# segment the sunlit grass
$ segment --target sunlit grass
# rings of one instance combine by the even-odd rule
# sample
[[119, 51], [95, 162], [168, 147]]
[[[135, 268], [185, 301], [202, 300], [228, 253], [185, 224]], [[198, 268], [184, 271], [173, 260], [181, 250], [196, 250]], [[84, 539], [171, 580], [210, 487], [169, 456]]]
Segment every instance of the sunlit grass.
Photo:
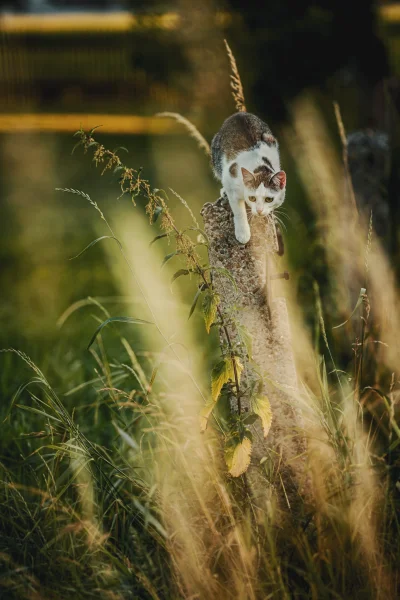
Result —
[[[313, 285], [314, 328], [306, 326], [293, 292], [287, 294], [298, 363], [299, 391], [291, 394], [303, 410], [311, 501], [298, 520], [281, 521], [271, 489], [266, 485], [264, 506], [255, 505], [245, 478], [229, 478], [222, 451], [223, 413], [202, 436], [197, 414], [210, 392], [209, 353], [219, 351], [216, 331], [212, 342], [198, 326], [200, 315], [188, 320], [191, 298], [196, 290], [193, 281], [171, 283], [171, 275], [182, 266], [178, 255], [161, 268], [164, 255], [173, 251], [165, 239], [149, 244], [159, 232], [158, 225], [150, 226], [142, 211], [127, 204], [107, 224], [92, 204], [95, 237], [114, 234], [120, 242], [101, 240], [109, 286], [117, 292], [114, 301], [91, 298], [78, 301], [60, 317], [61, 334], [70, 322], [86, 323], [78, 353], [55, 360], [58, 370], [76, 373], [60, 392], [38, 363], [13, 350], [2, 353], [3, 432], [12, 446], [2, 445], [0, 464], [0, 588], [7, 598], [266, 598], [396, 598], [399, 529], [396, 513], [395, 471], [400, 433], [395, 421], [398, 312], [398, 293], [388, 258], [369, 232], [369, 221], [357, 223], [346, 207], [342, 183], [342, 167], [331, 146], [320, 116], [311, 102], [295, 106], [291, 136], [295, 163], [316, 218], [319, 235], [323, 238], [331, 288], [328, 311], [325, 291]], [[150, 326], [116, 322], [101, 331], [88, 355], [82, 352], [90, 340], [85, 327], [94, 332], [99, 323], [119, 314], [153, 322]], [[360, 358], [372, 355], [370, 324], [374, 318], [379, 324], [380, 342], [388, 345], [386, 351], [375, 355], [375, 367], [359, 370]], [[349, 318], [353, 308], [350, 289], [357, 293], [364, 283], [372, 317], [363, 301], [349, 323], [332, 332], [329, 326]], [[357, 350], [354, 364], [342, 364], [334, 349], [339, 336], [344, 344]], [[174, 197], [181, 221], [192, 223], [190, 212]], [[189, 161], [194, 184], [201, 179], [202, 165]], [[74, 263], [77, 274], [88, 259], [93, 246]], [[87, 202], [87, 197], [72, 194], [73, 202]], [[108, 209], [101, 206], [102, 213], [108, 221]], [[74, 246], [69, 255], [79, 254]]]

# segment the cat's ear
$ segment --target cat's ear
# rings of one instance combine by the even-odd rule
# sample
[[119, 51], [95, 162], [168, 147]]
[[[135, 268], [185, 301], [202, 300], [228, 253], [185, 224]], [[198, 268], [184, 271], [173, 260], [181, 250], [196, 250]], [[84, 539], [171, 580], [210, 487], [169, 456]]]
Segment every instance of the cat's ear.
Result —
[[280, 171], [274, 175], [271, 179], [269, 185], [274, 188], [277, 189], [282, 189], [285, 187], [286, 183], [286, 174], [284, 171]]
[[255, 178], [253, 174], [253, 173], [242, 167], [241, 170], [244, 184], [246, 187], [255, 188]]
[[277, 145], [277, 141], [272, 134], [269, 134], [265, 132], [265, 133], [262, 134], [262, 141], [263, 141], [269, 146], [273, 146]]

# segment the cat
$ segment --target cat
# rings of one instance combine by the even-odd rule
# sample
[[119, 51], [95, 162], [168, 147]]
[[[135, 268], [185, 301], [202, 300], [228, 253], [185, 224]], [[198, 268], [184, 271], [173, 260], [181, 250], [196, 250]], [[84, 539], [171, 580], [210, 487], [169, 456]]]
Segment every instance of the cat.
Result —
[[211, 146], [211, 163], [215, 176], [222, 184], [221, 195], [226, 194], [233, 213], [236, 239], [242, 244], [246, 244], [250, 239], [251, 234], [246, 211], [246, 204], [250, 207], [253, 215], [267, 215], [284, 203], [286, 187], [286, 173], [281, 170], [278, 143], [268, 126], [255, 115], [245, 112], [239, 112], [226, 119], [218, 133], [214, 136]]

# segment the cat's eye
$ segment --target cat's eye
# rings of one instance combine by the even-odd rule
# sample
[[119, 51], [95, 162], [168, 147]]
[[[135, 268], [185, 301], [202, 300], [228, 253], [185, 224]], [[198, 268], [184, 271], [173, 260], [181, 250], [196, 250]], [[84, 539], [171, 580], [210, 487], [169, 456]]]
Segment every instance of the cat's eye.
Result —
[[270, 197], [266, 197], [265, 200], [267, 203], [271, 203], [274, 199], [272, 196], [272, 198]]
[[249, 201], [253, 202], [257, 201], [256, 200], [255, 196], [249, 196]]

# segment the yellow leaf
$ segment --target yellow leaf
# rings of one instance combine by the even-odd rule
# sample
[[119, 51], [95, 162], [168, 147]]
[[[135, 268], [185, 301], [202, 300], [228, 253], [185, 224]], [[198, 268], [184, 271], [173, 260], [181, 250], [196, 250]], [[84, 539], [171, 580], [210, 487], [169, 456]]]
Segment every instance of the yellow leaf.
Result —
[[211, 386], [212, 398], [215, 402], [220, 394], [222, 386], [230, 380], [234, 381], [234, 374], [233, 361], [235, 363], [239, 384], [240, 382], [240, 376], [243, 369], [243, 365], [237, 356], [233, 357], [227, 357], [215, 365], [212, 371], [211, 378]]
[[270, 403], [266, 396], [261, 396], [253, 399], [252, 402], [252, 411], [259, 416], [262, 422], [263, 429], [264, 433], [264, 438], [267, 437], [269, 431], [271, 426], [272, 420], [272, 411]]
[[220, 302], [220, 298], [217, 294], [208, 292], [205, 296], [203, 302], [203, 310], [205, 322], [205, 326], [208, 334], [210, 331], [211, 326], [214, 322], [216, 317], [217, 312], [217, 308]]
[[250, 463], [250, 459], [252, 450], [252, 444], [249, 438], [244, 437], [242, 442], [233, 447], [228, 448], [225, 454], [226, 463], [228, 467], [230, 474], [234, 477], [238, 477], [247, 471], [248, 467]]
[[220, 394], [222, 388], [224, 384], [228, 382], [231, 377], [232, 369], [232, 363], [230, 358], [225, 358], [214, 366], [212, 370], [211, 377], [211, 392], [212, 398], [215, 402], [217, 400]]
[[[235, 362], [238, 379], [239, 384], [241, 379], [241, 374], [243, 370], [243, 365], [240, 360], [237, 356], [234, 356], [233, 359], [234, 363]], [[234, 375], [233, 366], [232, 367], [232, 375], [231, 379], [234, 379]]]
[[212, 371], [211, 378], [211, 392], [212, 400], [204, 406], [200, 413], [200, 431], [203, 432], [207, 429], [208, 420], [217, 403], [223, 385], [230, 380], [234, 380], [234, 374], [233, 361], [235, 362], [236, 370], [239, 382], [240, 382], [240, 377], [243, 370], [243, 365], [237, 356], [233, 357], [227, 357], [215, 365]]

